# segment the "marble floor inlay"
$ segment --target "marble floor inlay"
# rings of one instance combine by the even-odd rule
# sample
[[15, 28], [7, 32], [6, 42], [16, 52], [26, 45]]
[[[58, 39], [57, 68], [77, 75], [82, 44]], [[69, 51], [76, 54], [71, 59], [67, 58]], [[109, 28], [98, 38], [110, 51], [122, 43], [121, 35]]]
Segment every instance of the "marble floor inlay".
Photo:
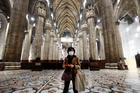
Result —
[[[63, 70], [47, 70], [39, 71], [21, 70], [14, 70], [12, 71], [1, 71], [0, 74], [0, 93], [62, 93], [64, 87], [64, 83], [61, 79], [61, 77]], [[140, 69], [135, 70], [137, 71], [123, 70], [115, 70], [103, 69], [99, 71], [97, 71], [83, 70], [86, 76], [86, 81], [87, 87], [86, 85], [86, 90], [81, 93], [140, 93]], [[69, 93], [73, 93], [72, 88], [72, 84], [70, 84]]]

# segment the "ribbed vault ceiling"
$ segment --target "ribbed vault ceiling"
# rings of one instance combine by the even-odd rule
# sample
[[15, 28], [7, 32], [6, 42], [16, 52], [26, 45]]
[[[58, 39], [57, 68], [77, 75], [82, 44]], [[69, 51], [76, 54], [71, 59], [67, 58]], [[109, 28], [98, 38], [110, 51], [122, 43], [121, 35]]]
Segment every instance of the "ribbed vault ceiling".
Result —
[[53, 10], [55, 17], [56, 22], [58, 29], [58, 30], [61, 36], [65, 31], [70, 31], [72, 36], [73, 36], [77, 26], [79, 18], [80, 10], [80, 4], [79, 0], [55, 0], [53, 3]]

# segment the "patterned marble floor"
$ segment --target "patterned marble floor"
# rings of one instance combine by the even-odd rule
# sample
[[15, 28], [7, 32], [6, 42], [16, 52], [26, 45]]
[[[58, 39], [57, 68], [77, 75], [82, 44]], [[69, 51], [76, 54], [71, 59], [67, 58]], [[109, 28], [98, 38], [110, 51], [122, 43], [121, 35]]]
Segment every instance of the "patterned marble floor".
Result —
[[[0, 93], [62, 93], [63, 87], [64, 87], [63, 83], [64, 83], [61, 79], [61, 77], [63, 70], [49, 70], [39, 71], [21, 70], [14, 70], [12, 71], [1, 71], [0, 74]], [[83, 93], [140, 93], [140, 69], [132, 70], [114, 70], [102, 69], [104, 70], [97, 71], [83, 70], [86, 75], [87, 84], [86, 89]], [[71, 83], [69, 93], [73, 93], [72, 89], [72, 85]]]

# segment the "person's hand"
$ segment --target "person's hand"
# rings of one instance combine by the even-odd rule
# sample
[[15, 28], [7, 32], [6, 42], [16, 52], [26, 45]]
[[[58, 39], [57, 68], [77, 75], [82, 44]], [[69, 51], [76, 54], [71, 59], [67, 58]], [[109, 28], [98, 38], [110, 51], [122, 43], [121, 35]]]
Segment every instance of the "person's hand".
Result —
[[71, 64], [66, 64], [64, 65], [69, 67], [70, 65]]
[[69, 66], [72, 68], [75, 66], [72, 64]]

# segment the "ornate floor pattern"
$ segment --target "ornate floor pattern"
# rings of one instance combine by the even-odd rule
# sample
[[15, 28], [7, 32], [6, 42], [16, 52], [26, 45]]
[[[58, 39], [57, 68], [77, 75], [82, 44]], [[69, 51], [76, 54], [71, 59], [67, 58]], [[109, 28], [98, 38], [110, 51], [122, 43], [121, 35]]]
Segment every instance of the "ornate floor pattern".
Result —
[[[61, 79], [61, 77], [63, 70], [49, 70], [39, 71], [21, 70], [14, 70], [12, 71], [4, 71], [0, 72], [0, 93], [62, 93], [64, 86], [63, 82], [64, 83]], [[112, 70], [102, 69], [104, 70], [97, 71], [83, 70], [86, 75], [87, 85], [86, 90], [82, 93], [140, 93], [140, 69], [139, 69], [136, 71], [122, 70], [124, 71], [118, 70]], [[73, 93], [72, 89], [72, 85], [71, 83], [69, 93]]]

